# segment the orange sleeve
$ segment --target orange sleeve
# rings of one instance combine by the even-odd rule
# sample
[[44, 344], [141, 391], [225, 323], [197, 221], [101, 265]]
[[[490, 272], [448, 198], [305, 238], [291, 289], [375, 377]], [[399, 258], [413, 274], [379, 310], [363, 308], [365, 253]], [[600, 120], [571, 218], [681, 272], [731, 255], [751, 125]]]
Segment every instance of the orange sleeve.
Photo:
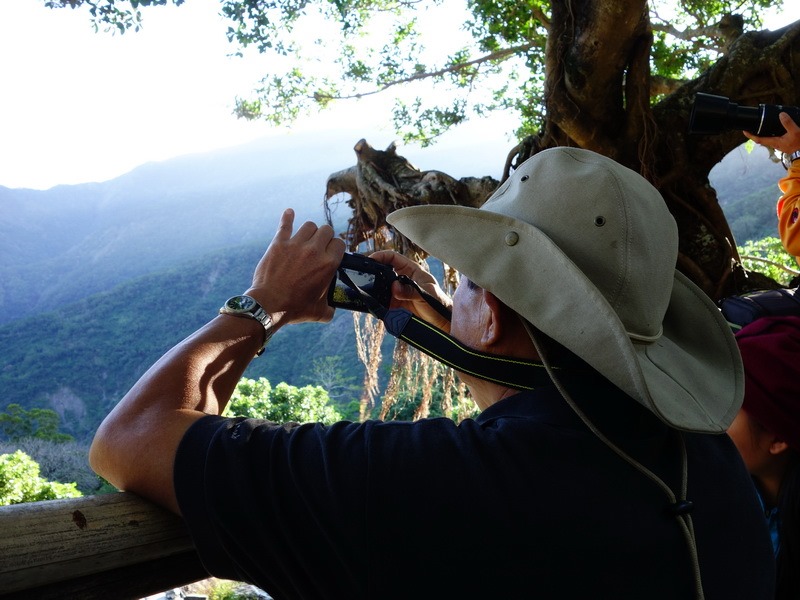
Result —
[[800, 264], [800, 220], [798, 216], [800, 209], [800, 160], [796, 160], [790, 167], [786, 177], [779, 181], [779, 186], [783, 194], [777, 203], [778, 229], [783, 246]]

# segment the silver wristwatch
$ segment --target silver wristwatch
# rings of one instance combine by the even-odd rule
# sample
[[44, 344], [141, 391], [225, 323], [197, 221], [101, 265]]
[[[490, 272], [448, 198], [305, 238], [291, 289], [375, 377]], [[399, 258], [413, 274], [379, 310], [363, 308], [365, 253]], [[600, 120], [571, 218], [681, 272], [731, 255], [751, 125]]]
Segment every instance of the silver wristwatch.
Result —
[[273, 323], [271, 317], [255, 299], [246, 295], [238, 295], [228, 299], [219, 310], [219, 314], [225, 314], [235, 316], [245, 317], [254, 319], [261, 323], [265, 331], [265, 337], [262, 346], [255, 356], [259, 356], [263, 353], [266, 346], [274, 332], [273, 327]]
[[790, 167], [795, 160], [800, 159], [800, 150], [790, 153], [782, 153], [781, 157], [781, 161], [784, 167], [787, 169]]

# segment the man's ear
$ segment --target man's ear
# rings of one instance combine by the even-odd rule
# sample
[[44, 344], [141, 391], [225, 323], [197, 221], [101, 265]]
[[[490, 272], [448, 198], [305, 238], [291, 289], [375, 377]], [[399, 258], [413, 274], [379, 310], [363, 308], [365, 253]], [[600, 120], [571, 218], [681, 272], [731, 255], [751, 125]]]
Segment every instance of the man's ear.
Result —
[[482, 289], [483, 297], [482, 309], [484, 313], [482, 317], [484, 323], [481, 339], [483, 348], [487, 351], [503, 355], [525, 357], [535, 360], [540, 360], [540, 356], [534, 344], [522, 323], [522, 318], [511, 308], [490, 292]]
[[485, 347], [489, 348], [500, 343], [506, 331], [508, 314], [509, 310], [494, 294], [483, 289], [484, 317], [486, 325], [484, 327], [481, 339]]
[[779, 455], [785, 452], [789, 449], [789, 445], [784, 441], [776, 436], [772, 440], [769, 447], [769, 453], [772, 455]]

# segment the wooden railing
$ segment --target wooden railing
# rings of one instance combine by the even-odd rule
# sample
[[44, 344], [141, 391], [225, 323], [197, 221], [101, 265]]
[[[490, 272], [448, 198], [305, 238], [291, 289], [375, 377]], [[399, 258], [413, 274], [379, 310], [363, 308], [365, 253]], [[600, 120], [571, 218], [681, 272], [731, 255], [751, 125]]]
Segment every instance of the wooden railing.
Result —
[[0, 507], [0, 599], [5, 600], [66, 600], [134, 600], [209, 577], [202, 566], [183, 521], [170, 512], [128, 493], [116, 493], [82, 498], [29, 503]]

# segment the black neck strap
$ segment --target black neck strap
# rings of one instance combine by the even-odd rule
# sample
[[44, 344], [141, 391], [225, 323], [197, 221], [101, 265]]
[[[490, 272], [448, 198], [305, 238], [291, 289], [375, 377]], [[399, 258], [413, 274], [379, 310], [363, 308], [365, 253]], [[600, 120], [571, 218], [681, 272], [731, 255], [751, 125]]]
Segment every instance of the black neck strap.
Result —
[[[529, 390], [553, 383], [543, 363], [528, 360], [491, 354], [475, 350], [468, 347], [442, 330], [415, 316], [410, 311], [403, 309], [388, 309], [354, 283], [343, 271], [340, 276], [345, 283], [358, 293], [370, 313], [383, 322], [388, 332], [395, 337], [404, 341], [440, 362], [458, 371], [484, 380], [518, 389]], [[400, 281], [413, 286], [426, 302], [449, 321], [451, 318], [451, 311], [434, 297], [424, 291], [410, 278], [401, 275]], [[550, 366], [558, 372], [559, 367]]]
[[518, 389], [528, 390], [545, 385], [551, 384], [551, 380], [543, 364], [531, 361], [486, 353], [469, 348], [453, 337], [423, 320], [404, 309], [387, 310], [382, 320], [388, 332], [437, 360], [461, 372], [484, 380]]

